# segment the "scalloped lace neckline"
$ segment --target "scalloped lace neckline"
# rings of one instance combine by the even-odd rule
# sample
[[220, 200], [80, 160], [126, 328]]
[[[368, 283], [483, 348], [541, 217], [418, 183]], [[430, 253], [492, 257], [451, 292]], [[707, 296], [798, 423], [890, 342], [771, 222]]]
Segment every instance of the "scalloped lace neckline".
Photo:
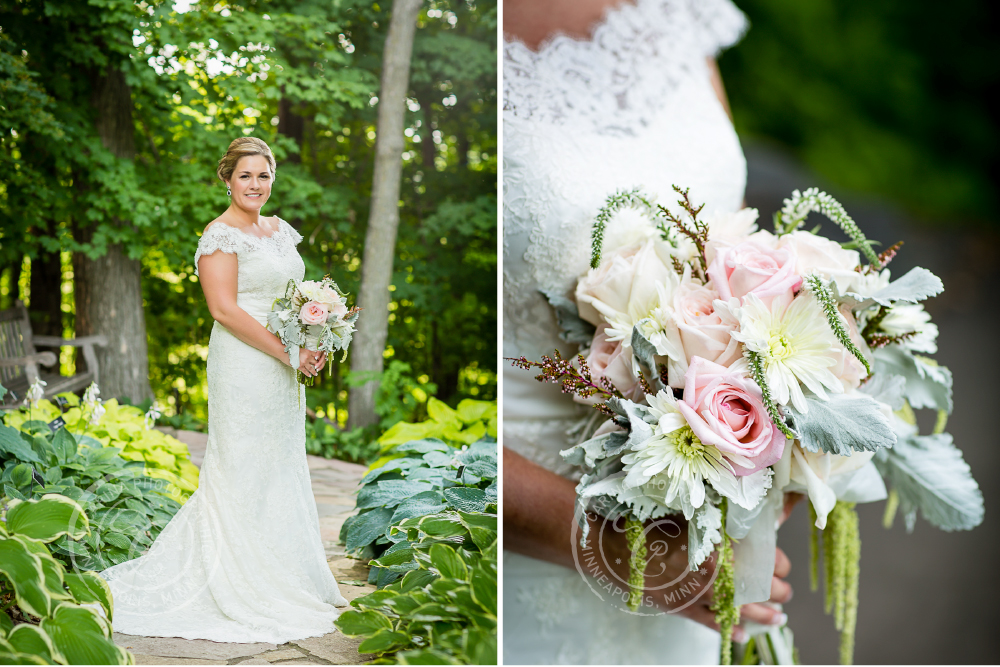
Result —
[[533, 58], [541, 58], [550, 50], [559, 43], [566, 42], [589, 46], [598, 43], [599, 38], [613, 20], [615, 16], [631, 10], [639, 9], [646, 0], [620, 0], [616, 5], [606, 7], [600, 19], [594, 23], [589, 36], [585, 37], [574, 37], [560, 30], [553, 33], [540, 42], [538, 48], [534, 50], [530, 48], [519, 38], [508, 40], [506, 33], [502, 34], [504, 46], [518, 46]]
[[278, 229], [274, 231], [268, 236], [258, 236], [250, 234], [237, 227], [228, 224], [221, 221], [216, 221], [215, 225], [221, 225], [235, 231], [240, 234], [251, 239], [263, 241], [273, 240], [278, 235], [285, 233], [285, 228], [282, 219], [278, 218]]

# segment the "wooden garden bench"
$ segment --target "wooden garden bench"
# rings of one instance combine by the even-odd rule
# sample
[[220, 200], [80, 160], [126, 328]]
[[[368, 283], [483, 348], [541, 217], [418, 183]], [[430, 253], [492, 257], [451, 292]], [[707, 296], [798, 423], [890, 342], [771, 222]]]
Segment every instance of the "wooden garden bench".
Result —
[[[95, 346], [107, 346], [107, 339], [103, 334], [72, 339], [63, 339], [56, 336], [33, 336], [27, 309], [19, 299], [14, 308], [0, 311], [0, 384], [9, 391], [0, 403], [0, 407], [11, 407], [22, 404], [32, 383], [39, 378], [47, 383], [44, 397], [49, 398], [63, 392], [84, 390], [92, 382], [99, 382], [99, 372]], [[63, 346], [81, 347], [87, 370], [68, 377], [58, 375], [58, 367], [53, 371], [42, 370], [41, 366], [50, 367], [57, 365], [59, 354], [49, 351], [37, 352], [36, 347], [59, 348]]]

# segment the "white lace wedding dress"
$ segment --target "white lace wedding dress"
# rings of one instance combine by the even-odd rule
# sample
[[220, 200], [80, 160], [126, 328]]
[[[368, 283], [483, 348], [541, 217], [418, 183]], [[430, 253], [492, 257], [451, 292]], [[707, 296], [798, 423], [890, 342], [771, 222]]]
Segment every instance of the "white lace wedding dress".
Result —
[[[114, 601], [113, 629], [132, 635], [177, 637], [239, 643], [266, 642], [277, 644], [332, 632], [339, 606], [347, 605], [326, 562], [305, 452], [305, 388], [296, 382], [294, 368], [244, 343], [216, 321], [211, 332], [207, 365], [209, 432], [199, 487], [158, 536], [147, 554], [99, 573], [110, 583]], [[280, 220], [278, 232], [261, 239], [217, 222], [202, 235], [194, 259], [219, 251], [238, 255], [238, 305], [263, 325], [274, 299], [283, 294], [289, 278], [303, 279], [304, 264], [295, 247], [302, 237], [286, 222]]]
[[[737, 40], [746, 27], [746, 18], [727, 0], [638, 0], [611, 8], [588, 41], [556, 36], [535, 52], [518, 42], [504, 42], [503, 178], [504, 194], [504, 356], [536, 359], [557, 349], [566, 354], [576, 351], [558, 338], [555, 318], [539, 288], [571, 297], [576, 278], [588, 270], [592, 218], [611, 192], [638, 186], [667, 206], [678, 200], [670, 185], [688, 186], [695, 203], [706, 202], [705, 215], [739, 209], [746, 182], [746, 163], [736, 135], [711, 85], [706, 59]], [[599, 600], [576, 571], [505, 551], [503, 564], [504, 664], [550, 663], [715, 663], [719, 658], [719, 634], [679, 616], [636, 617]], [[588, 413], [553, 385], [537, 383], [532, 373], [507, 366], [503, 378], [503, 445], [562, 475], [573, 475], [557, 453], [569, 443], [568, 431]], [[645, 222], [625, 212], [609, 225], [607, 243], [619, 246]]]

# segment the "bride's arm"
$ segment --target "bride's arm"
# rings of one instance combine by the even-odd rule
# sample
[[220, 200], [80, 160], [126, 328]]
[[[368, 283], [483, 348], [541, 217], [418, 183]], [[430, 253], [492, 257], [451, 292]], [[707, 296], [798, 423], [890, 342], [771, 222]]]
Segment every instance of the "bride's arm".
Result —
[[[569, 568], [576, 568], [572, 545], [576, 494], [574, 483], [532, 462], [504, 446], [503, 453], [503, 503], [504, 549]], [[600, 530], [604, 558], [597, 559], [604, 574], [613, 580], [628, 580], [629, 549], [623, 534], [609, 528], [609, 522], [591, 519], [591, 540], [596, 541]], [[671, 581], [687, 568], [687, 554], [681, 547], [687, 545], [686, 524], [681, 520], [686, 529], [675, 537], [659, 533], [656, 538], [670, 543], [666, 552], [647, 568], [647, 573], [661, 570], [661, 575], [655, 578], [647, 574], [647, 587], [656, 587], [660, 581]], [[785, 602], [791, 598], [791, 586], [782, 579], [790, 571], [790, 562], [779, 548], [776, 553], [775, 577], [772, 582], [772, 602]], [[716, 630], [714, 614], [709, 608], [711, 597], [707, 595], [679, 613]], [[768, 624], [781, 621], [781, 613], [760, 604], [743, 605], [741, 612], [742, 619]], [[619, 571], [612, 572], [612, 563], [620, 563]]]
[[[274, 357], [285, 364], [291, 365], [289, 358], [279, 337], [268, 330], [237, 304], [238, 268], [238, 260], [235, 254], [217, 251], [209, 255], [201, 255], [198, 262], [200, 282], [212, 317], [243, 342]], [[314, 369], [316, 353], [301, 348], [298, 368], [305, 376], [315, 376], [318, 371]]]

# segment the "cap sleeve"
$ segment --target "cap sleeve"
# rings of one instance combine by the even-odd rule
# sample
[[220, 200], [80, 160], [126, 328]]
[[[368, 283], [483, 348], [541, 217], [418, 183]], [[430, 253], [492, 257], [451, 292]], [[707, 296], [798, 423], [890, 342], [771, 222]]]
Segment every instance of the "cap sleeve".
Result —
[[217, 223], [210, 226], [202, 235], [198, 243], [194, 259], [194, 275], [199, 275], [198, 262], [201, 256], [210, 255], [217, 251], [221, 251], [230, 254], [236, 254], [239, 248], [241, 232], [222, 223]]
[[745, 14], [741, 11], [729, 0], [694, 0], [689, 5], [699, 37], [700, 46], [705, 56], [714, 57], [724, 50], [740, 41], [749, 27], [749, 22]]
[[295, 245], [297, 245], [303, 238], [301, 234], [293, 227], [288, 223], [279, 217], [278, 219], [280, 227], [286, 231], [289, 235]]

